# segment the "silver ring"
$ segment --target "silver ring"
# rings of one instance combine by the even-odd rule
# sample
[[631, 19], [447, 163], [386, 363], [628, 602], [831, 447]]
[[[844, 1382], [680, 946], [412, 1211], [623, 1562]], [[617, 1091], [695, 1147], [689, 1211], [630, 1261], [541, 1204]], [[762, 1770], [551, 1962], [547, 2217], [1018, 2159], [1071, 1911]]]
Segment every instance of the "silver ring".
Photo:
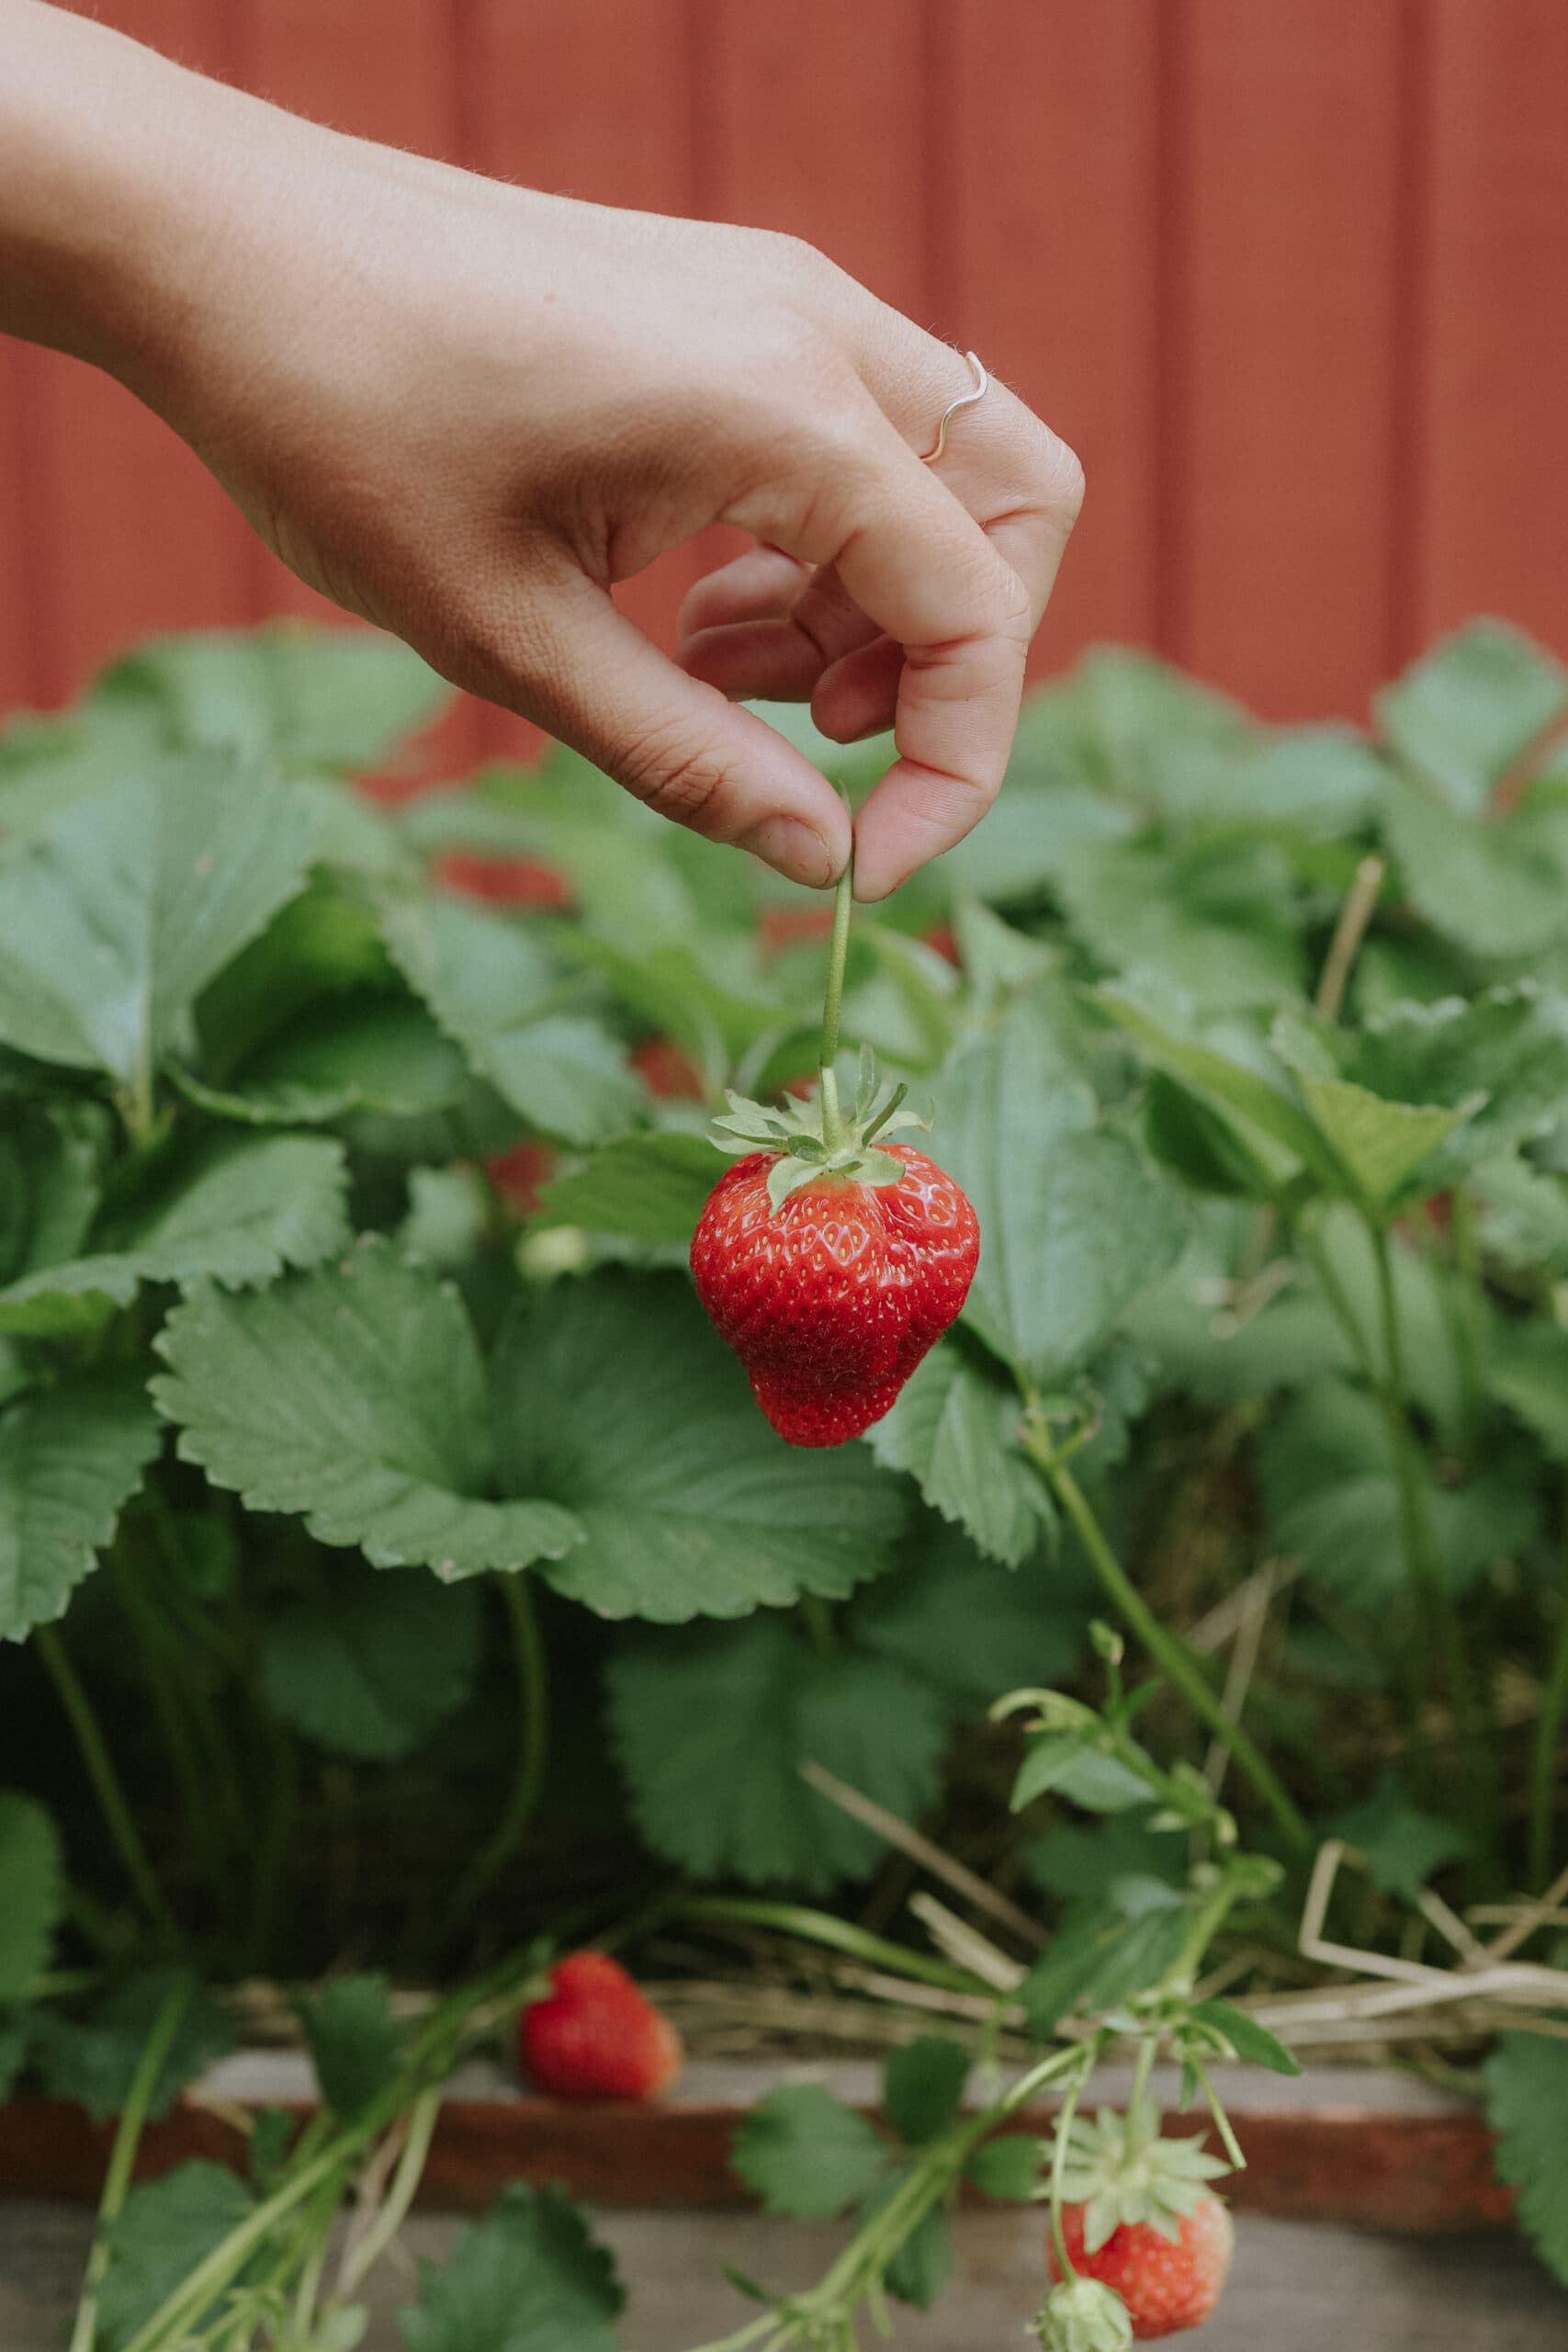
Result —
[[958, 413], [977, 403], [985, 395], [989, 387], [989, 377], [983, 364], [972, 350], [964, 355], [975, 379], [974, 388], [951, 402], [941, 418], [934, 445], [921, 458], [922, 463], [932, 464], [942, 458], [945, 447], [950, 422]]

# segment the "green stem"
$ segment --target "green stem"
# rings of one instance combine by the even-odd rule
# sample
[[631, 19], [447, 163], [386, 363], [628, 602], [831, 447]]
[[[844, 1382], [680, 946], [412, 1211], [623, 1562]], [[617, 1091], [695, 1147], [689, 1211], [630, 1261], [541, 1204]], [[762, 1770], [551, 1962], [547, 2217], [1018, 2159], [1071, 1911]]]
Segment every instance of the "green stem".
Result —
[[1529, 1885], [1534, 1892], [1543, 1892], [1551, 1873], [1557, 1758], [1568, 1698], [1568, 1589], [1565, 1586], [1532, 1749], [1529, 1841]]
[[802, 1621], [817, 1654], [823, 1658], [832, 1657], [839, 1646], [830, 1604], [818, 1595], [802, 1594], [797, 1604]]
[[836, 888], [827, 987], [825, 991], [819, 1055], [819, 1071], [823, 1114], [823, 1142], [829, 1150], [837, 1148], [843, 1134], [834, 1065], [839, 1048], [840, 1018], [853, 900], [854, 858], [852, 830], [852, 850]]
[[1087, 2085], [1093, 2064], [1092, 2052], [1087, 2064], [1082, 2067], [1066, 2090], [1055, 2121], [1053, 2144], [1049, 2208], [1050, 2232], [1061, 2282], [1070, 2282], [1077, 2276], [1066, 2245], [1063, 2219], [1064, 2188], [1069, 2133], [1079, 2099]]
[[56, 1626], [39, 1626], [31, 1636], [71, 1724], [82, 1759], [111, 1838], [134, 1889], [148, 1915], [175, 1940], [182, 1940], [180, 1929], [150, 1862], [123, 1792], [92, 1705], [72, 1665]]
[[536, 1804], [547, 1760], [548, 1738], [548, 1686], [547, 1663], [531, 1592], [524, 1574], [503, 1574], [493, 1579], [510, 1620], [520, 1692], [521, 1713], [517, 1765], [502, 1815], [493, 1834], [461, 1883], [451, 1905], [450, 1917], [463, 1919], [520, 1848]]
[[1467, 1460], [1473, 1461], [1485, 1415], [1483, 1368], [1487, 1311], [1483, 1265], [1472, 1198], [1463, 1183], [1456, 1184], [1450, 1194], [1450, 1218], [1454, 1266], [1460, 1287], [1453, 1322], [1463, 1402], [1462, 1442]]
[[1037, 1420], [1026, 1419], [1022, 1437], [1024, 1446], [1042, 1471], [1076, 1532], [1110, 1600], [1168, 1679], [1181, 1691], [1201, 1721], [1226, 1749], [1268, 1807], [1290, 1848], [1303, 1856], [1312, 1852], [1317, 1844], [1309, 1825], [1244, 1726], [1229, 1718], [1198, 1662], [1179, 1636], [1163, 1626], [1143, 1600], [1115, 1555], [1069, 1467], [1055, 1455]]
[[969, 1973], [884, 1939], [835, 1917], [787, 1903], [740, 1897], [694, 1897], [671, 1905], [671, 1916], [689, 1919], [726, 1921], [768, 1928], [826, 1946], [865, 1963], [945, 1990], [985, 1996], [995, 1990]]
[[394, 2178], [376, 2220], [345, 2265], [335, 2288], [338, 2298], [351, 2293], [386, 2252], [405, 2220], [422, 2177], [440, 2110], [444, 2086], [437, 2085], [425, 2093], [411, 2113], [407, 2139]]
[[[220, 1916], [230, 1917], [236, 1893], [231, 1851], [220, 1827], [213, 1797], [225, 1790], [225, 1776], [207, 1740], [200, 1740], [186, 1703], [190, 1694], [173, 1669], [164, 1623], [123, 1543], [112, 1557], [115, 1587], [140, 1656], [152, 1711], [181, 1800], [190, 1834], [201, 1855], [205, 1873]], [[245, 1826], [243, 1815], [235, 1825], [230, 1803], [223, 1806], [242, 1836]]]
[[98, 2294], [109, 2260], [109, 2233], [125, 2203], [141, 2136], [160, 2075], [192, 1993], [189, 1979], [173, 1988], [163, 2003], [140, 2057], [119, 2120], [99, 2202], [96, 2229], [68, 2352], [93, 2352], [96, 2332]]

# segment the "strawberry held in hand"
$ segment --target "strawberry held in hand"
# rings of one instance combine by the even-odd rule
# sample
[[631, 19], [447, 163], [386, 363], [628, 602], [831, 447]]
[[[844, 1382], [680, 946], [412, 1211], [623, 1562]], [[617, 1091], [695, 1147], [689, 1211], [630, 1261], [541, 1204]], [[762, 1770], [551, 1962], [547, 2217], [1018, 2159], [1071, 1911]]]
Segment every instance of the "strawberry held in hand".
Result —
[[878, 1114], [870, 1057], [864, 1057], [857, 1114], [841, 1121], [829, 1068], [819, 1100], [774, 1112], [730, 1094], [730, 1112], [714, 1124], [724, 1148], [757, 1144], [714, 1187], [694, 1235], [690, 1260], [699, 1297], [720, 1334], [741, 1358], [759, 1405], [780, 1434], [796, 1446], [832, 1446], [856, 1436], [886, 1413], [912, 1371], [961, 1310], [977, 1263], [980, 1234], [973, 1208], [956, 1182], [919, 1151], [877, 1140], [900, 1121], [901, 1087]]
[[567, 1955], [548, 1971], [550, 1992], [523, 2008], [517, 2027], [521, 2069], [535, 2089], [563, 2100], [651, 2099], [669, 2088], [680, 2072], [684, 2052], [675, 2030], [644, 1995], [629, 1973], [606, 1953], [586, 1951]]
[[[1212, 2315], [1228, 2272], [1235, 2239], [1229, 2212], [1205, 2184], [1230, 2168], [1193, 2142], [1159, 2139], [1157, 2115], [1145, 2103], [1126, 2119], [1103, 2111], [1092, 2124], [1081, 2118], [1072, 2124], [1063, 2179], [1062, 2237], [1073, 2275], [1049, 2297], [1038, 2327], [1044, 2352], [1116, 2352], [1128, 2339], [1149, 2340], [1200, 2326]], [[1048, 2238], [1047, 2254], [1053, 2277], [1064, 2278], [1055, 2246]], [[1111, 2290], [1124, 2310], [1125, 2320], [1113, 2312], [1104, 2290]]]

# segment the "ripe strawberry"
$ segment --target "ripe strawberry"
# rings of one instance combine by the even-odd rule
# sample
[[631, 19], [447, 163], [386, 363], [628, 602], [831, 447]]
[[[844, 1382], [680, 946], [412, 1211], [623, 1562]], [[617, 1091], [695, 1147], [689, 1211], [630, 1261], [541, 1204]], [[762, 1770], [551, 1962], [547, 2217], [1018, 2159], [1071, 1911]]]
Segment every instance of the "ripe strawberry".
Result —
[[645, 1996], [626, 1971], [607, 1954], [586, 1951], [567, 1955], [548, 1971], [551, 1992], [522, 2009], [518, 2027], [519, 2058], [523, 2071], [535, 2088], [562, 2100], [651, 2099], [669, 2088], [681, 2070], [684, 2052], [675, 2030]]
[[855, 1436], [886, 1413], [917, 1364], [961, 1310], [977, 1263], [980, 1233], [973, 1209], [960, 1187], [927, 1157], [905, 1146], [877, 1146], [852, 1154], [842, 1170], [773, 1150], [753, 1151], [729, 1170], [711, 1193], [693, 1240], [691, 1261], [699, 1297], [722, 1337], [739, 1354], [759, 1405], [780, 1434], [796, 1446], [832, 1446]]
[[[1103, 2110], [1092, 2124], [1081, 2117], [1070, 2127], [1061, 2230], [1074, 2275], [1113, 2290], [1126, 2308], [1134, 2339], [1147, 2340], [1197, 2327], [1213, 2313], [1229, 2268], [1235, 2239], [1229, 2212], [1205, 2184], [1229, 2168], [1192, 2140], [1165, 2141], [1158, 2136], [1158, 2115], [1145, 2103], [1125, 2119]], [[1070, 2341], [1062, 2326], [1053, 2331], [1053, 2311], [1066, 2291], [1060, 2285], [1043, 2313], [1043, 2341], [1050, 2352]], [[1054, 2241], [1047, 2235], [1047, 2258], [1053, 2278], [1062, 2278]]]
[[640, 1041], [631, 1051], [629, 1060], [654, 1096], [666, 1100], [702, 1100], [705, 1091], [701, 1073], [683, 1049], [668, 1037], [655, 1036]]
[[530, 1216], [539, 1207], [542, 1190], [555, 1171], [555, 1154], [550, 1144], [531, 1138], [485, 1160], [486, 1172], [504, 1204], [517, 1215]]
[[547, 910], [560, 910], [570, 902], [570, 891], [566, 876], [551, 865], [525, 857], [488, 855], [452, 850], [437, 857], [434, 867], [435, 877], [448, 888], [488, 903]]

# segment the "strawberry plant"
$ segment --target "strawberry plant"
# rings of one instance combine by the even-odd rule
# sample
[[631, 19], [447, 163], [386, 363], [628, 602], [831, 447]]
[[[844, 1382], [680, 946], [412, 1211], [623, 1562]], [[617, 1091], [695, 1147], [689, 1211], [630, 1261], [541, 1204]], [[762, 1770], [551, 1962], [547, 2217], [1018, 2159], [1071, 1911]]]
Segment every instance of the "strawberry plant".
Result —
[[[770, 2203], [860, 2214], [850, 2252], [810, 2297], [765, 2304], [738, 2341], [840, 2345], [884, 2293], [935, 2291], [949, 2195], [964, 2176], [1042, 2196], [1045, 2341], [1122, 2341], [1130, 2232], [1174, 2247], [1211, 2192], [1138, 2097], [1127, 2123], [1090, 2123], [1089, 2070], [1113, 2046], [1203, 2075], [1215, 2052], [1415, 2053], [1484, 2103], [1524, 2227], [1566, 2279], [1562, 1732], [1568, 1691], [1568, 675], [1516, 630], [1482, 622], [1437, 646], [1378, 698], [1372, 727], [1270, 728], [1145, 656], [1101, 650], [1029, 701], [1003, 799], [966, 842], [852, 923], [742, 858], [660, 824], [568, 752], [378, 807], [353, 781], [399, 763], [445, 689], [386, 640], [288, 629], [160, 640], [107, 672], [71, 710], [0, 732], [0, 2076], [125, 2120], [74, 2352], [348, 2351], [360, 2278], [412, 2197], [444, 2075], [478, 2030], [502, 2039], [566, 1949], [615, 1941], [700, 2048], [704, 1984], [837, 1984], [896, 2051], [883, 2131], [790, 2093], [750, 2125], [735, 2161]], [[411, 2352], [610, 2345], [617, 2291], [570, 2208], [517, 2194], [475, 2230], [402, 2324]], [[258, 2122], [249, 2184], [208, 2168], [130, 2188], [136, 2135], [229, 2045], [255, 1980], [288, 1985], [326, 2103], [299, 2140]], [[886, 763], [886, 744], [833, 747], [774, 710], [853, 798]], [[991, 2133], [1046, 2086], [1070, 2109], [1043, 2158]], [[366, 2223], [342, 2281], [325, 2269], [325, 2228], [354, 2185]], [[962, 2105], [961, 2064], [1015, 2068], [987, 2105]], [[887, 1989], [903, 1981], [949, 2018], [935, 2037]], [[839, 1246], [875, 1281], [821, 1276]], [[1244, 2154], [1212, 2117], [1209, 2162]]]

